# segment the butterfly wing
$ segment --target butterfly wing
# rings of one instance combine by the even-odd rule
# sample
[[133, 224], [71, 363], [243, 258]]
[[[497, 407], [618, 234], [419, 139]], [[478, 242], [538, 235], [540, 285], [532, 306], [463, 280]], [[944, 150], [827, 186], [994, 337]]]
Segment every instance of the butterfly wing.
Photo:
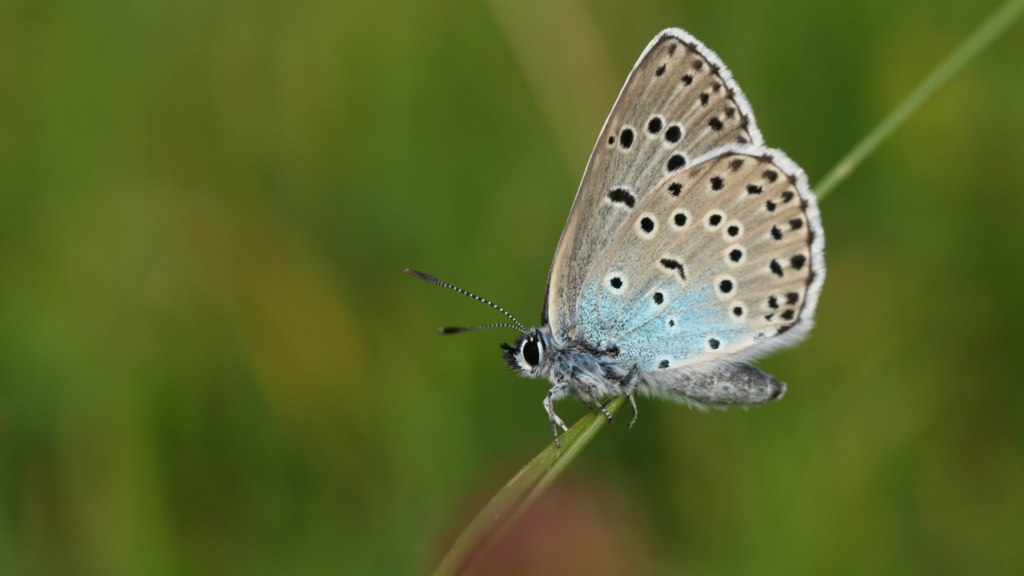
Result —
[[573, 338], [568, 332], [578, 321], [578, 303], [587, 278], [596, 261], [628, 214], [621, 206], [634, 206], [669, 173], [691, 166], [696, 158], [724, 144], [733, 143], [761, 146], [763, 142], [749, 105], [721, 60], [700, 42], [680, 29], [667, 29], [654, 38], [633, 68], [605, 124], [588, 164], [550, 268], [543, 320], [559, 338]]
[[631, 206], [606, 198], [607, 209], [617, 210], [623, 222], [584, 279], [579, 308], [579, 327], [584, 338], [598, 347], [614, 344], [621, 349], [620, 358], [627, 366], [637, 362], [650, 380], [667, 382], [705, 362], [746, 360], [796, 340], [809, 329], [824, 277], [824, 239], [815, 197], [809, 189], [803, 171], [779, 151], [750, 146], [732, 145], [713, 151], [690, 167], [664, 178]]

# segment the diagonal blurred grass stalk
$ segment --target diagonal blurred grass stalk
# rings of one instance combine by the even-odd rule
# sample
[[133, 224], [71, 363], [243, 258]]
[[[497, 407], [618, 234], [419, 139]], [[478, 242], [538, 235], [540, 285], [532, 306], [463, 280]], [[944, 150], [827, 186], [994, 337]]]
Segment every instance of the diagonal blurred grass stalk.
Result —
[[[606, 419], [599, 413], [589, 413], [582, 418], [561, 437], [562, 449], [552, 443], [515, 475], [492, 499], [460, 534], [435, 571], [433, 576], [447, 576], [461, 573], [480, 552], [518, 518], [565, 469], [606, 424]], [[1024, 10], [1024, 0], [1007, 0], [944, 60], [894, 109], [845, 156], [826, 176], [816, 188], [818, 198], [822, 199], [844, 180], [897, 128], [939, 89], [1013, 24]], [[613, 415], [623, 406], [625, 398], [619, 397], [610, 401], [605, 408]]]
[[814, 189], [819, 200], [825, 197], [839, 184], [898, 127], [939, 89], [1014, 23], [1024, 9], [1024, 0], [1007, 0], [944, 60], [895, 108], [844, 157], [823, 179]]
[[[607, 423], [606, 418], [597, 411], [586, 415], [559, 438], [563, 448], [558, 448], [553, 442], [525, 466], [502, 488], [461, 533], [434, 573], [439, 576], [459, 574], [486, 545], [499, 535], [553, 482]], [[606, 410], [613, 415], [621, 408], [625, 401], [623, 396], [614, 399], [605, 406]]]

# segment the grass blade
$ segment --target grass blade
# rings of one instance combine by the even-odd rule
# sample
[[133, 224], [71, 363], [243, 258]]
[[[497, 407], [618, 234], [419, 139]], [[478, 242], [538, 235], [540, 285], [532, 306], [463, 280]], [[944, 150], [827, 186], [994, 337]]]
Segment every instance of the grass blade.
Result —
[[[553, 442], [514, 476], [492, 499], [470, 523], [460, 535], [435, 571], [433, 576], [445, 576], [459, 574], [485, 546], [504, 531], [565, 469], [608, 422], [600, 412], [593, 412], [586, 415], [560, 437], [561, 449], [555, 446]], [[625, 401], [625, 397], [616, 397], [604, 407], [613, 415], [619, 410]]]
[[1024, 9], [1024, 0], [1008, 0], [1002, 5], [952, 52], [945, 60], [870, 132], [833, 168], [814, 189], [820, 201], [840, 183], [901, 124], [939, 89], [1014, 23]]

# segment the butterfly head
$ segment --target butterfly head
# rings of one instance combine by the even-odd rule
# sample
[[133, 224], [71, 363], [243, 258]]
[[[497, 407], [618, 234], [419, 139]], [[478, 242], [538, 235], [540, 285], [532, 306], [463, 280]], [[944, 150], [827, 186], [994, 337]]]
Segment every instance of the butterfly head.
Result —
[[533, 378], [541, 375], [548, 364], [546, 352], [554, 343], [550, 331], [547, 327], [527, 330], [520, 322], [502, 308], [491, 302], [455, 286], [418, 271], [406, 269], [406, 273], [426, 281], [454, 290], [491, 306], [508, 316], [515, 324], [499, 323], [468, 327], [449, 327], [438, 330], [442, 334], [453, 334], [499, 327], [511, 328], [520, 332], [522, 336], [516, 340], [514, 346], [503, 342], [501, 346], [505, 351], [503, 355], [506, 362], [513, 370], [522, 376]]
[[504, 349], [503, 358], [512, 370], [524, 377], [536, 377], [540, 375], [543, 368], [547, 366], [548, 362], [546, 353], [551, 344], [549, 333], [543, 330], [531, 329], [515, 341], [513, 345], [504, 342], [500, 346]]

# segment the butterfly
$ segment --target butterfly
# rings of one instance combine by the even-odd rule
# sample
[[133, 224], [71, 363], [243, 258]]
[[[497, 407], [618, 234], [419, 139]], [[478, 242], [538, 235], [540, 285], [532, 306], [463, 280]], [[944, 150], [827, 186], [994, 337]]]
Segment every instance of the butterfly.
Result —
[[497, 327], [518, 329], [522, 334], [512, 345], [502, 343], [504, 362], [521, 377], [545, 377], [553, 384], [543, 401], [557, 445], [559, 428], [568, 429], [554, 411], [553, 401], [573, 395], [592, 411], [591, 401], [612, 421], [600, 399], [626, 395], [634, 410], [630, 428], [637, 419], [636, 395], [669, 399], [697, 407], [760, 404], [782, 398], [787, 386], [747, 362], [800, 340], [810, 329], [825, 275], [824, 240], [817, 200], [802, 169], [779, 150], [766, 148], [749, 103], [719, 57], [687, 32], [674, 28], [663, 30], [650, 42], [631, 71], [605, 123], [587, 165], [550, 268], [540, 328], [527, 329], [510, 314], [489, 301], [418, 271], [405, 272], [472, 297], [503, 311], [513, 322], [466, 328], [441, 328], [443, 334]]

